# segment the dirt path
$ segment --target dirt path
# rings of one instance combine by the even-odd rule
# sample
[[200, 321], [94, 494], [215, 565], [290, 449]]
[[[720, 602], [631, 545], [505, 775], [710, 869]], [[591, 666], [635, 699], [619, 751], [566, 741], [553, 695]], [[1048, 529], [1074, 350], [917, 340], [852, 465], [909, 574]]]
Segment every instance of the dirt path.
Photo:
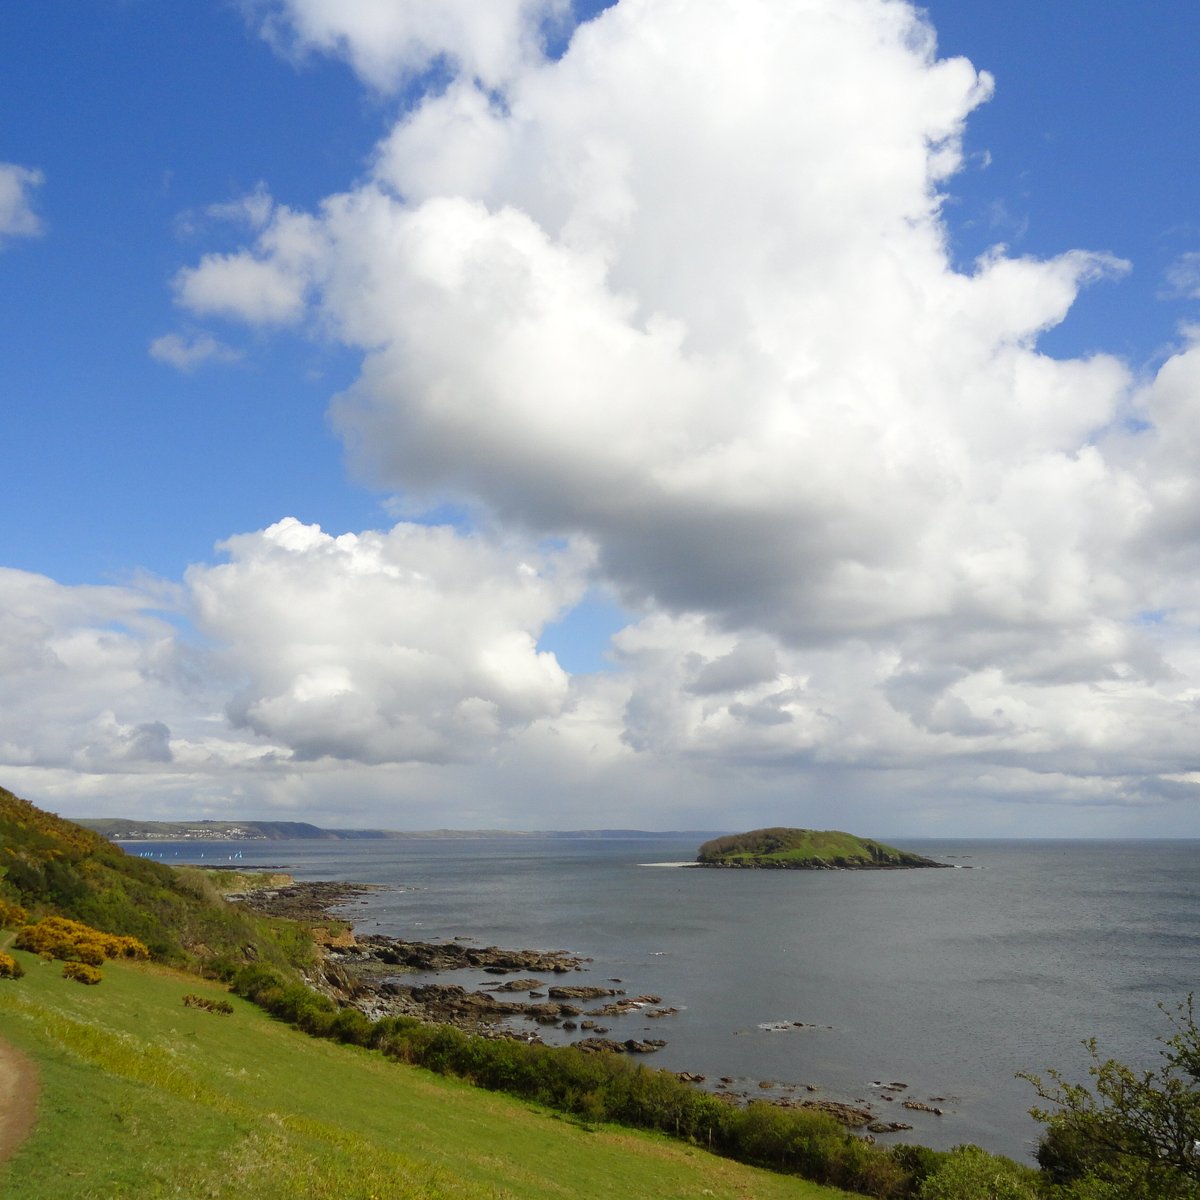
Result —
[[33, 1126], [37, 1111], [38, 1078], [36, 1068], [31, 1059], [6, 1042], [0, 1039], [0, 1162], [5, 1161], [20, 1144]]

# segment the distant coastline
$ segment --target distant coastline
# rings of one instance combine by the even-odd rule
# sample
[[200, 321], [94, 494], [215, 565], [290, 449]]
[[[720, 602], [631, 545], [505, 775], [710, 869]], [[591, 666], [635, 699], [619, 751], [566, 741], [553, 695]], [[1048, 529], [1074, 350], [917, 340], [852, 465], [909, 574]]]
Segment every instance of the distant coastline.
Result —
[[68, 818], [114, 842], [133, 841], [291, 841], [432, 840], [531, 839], [660, 839], [707, 838], [713, 836], [713, 831], [649, 831], [629, 829], [598, 829], [558, 831], [523, 831], [488, 829], [470, 830], [443, 829], [408, 831], [376, 829], [326, 828], [304, 822], [243, 820], [235, 821], [195, 820], [175, 821], [149, 821], [118, 818]]

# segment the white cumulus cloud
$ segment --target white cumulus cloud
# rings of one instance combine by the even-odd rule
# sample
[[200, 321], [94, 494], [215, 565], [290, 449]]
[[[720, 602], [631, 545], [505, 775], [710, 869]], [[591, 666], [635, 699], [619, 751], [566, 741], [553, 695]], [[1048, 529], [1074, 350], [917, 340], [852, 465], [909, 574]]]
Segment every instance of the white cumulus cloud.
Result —
[[253, 250], [229, 254], [207, 254], [196, 267], [181, 269], [174, 281], [176, 301], [195, 315], [231, 317], [258, 324], [283, 325], [296, 322], [304, 315], [307, 297], [326, 252], [319, 223], [311, 217], [277, 206]]
[[402, 524], [385, 533], [333, 536], [289, 518], [259, 533], [238, 536], [225, 543], [228, 564], [192, 567], [187, 578], [199, 628], [219, 646], [246, 683], [228, 705], [232, 724], [288, 746], [300, 758], [334, 757], [368, 762], [447, 761], [473, 758], [514, 730], [564, 709], [569, 681], [552, 654], [536, 649], [542, 628], [582, 593], [585, 551], [545, 553], [490, 544], [447, 528]]
[[545, 26], [561, 24], [570, 13], [569, 0], [405, 0], [357, 0], [349, 4], [333, 0], [271, 0], [247, 5], [258, 20], [264, 36], [285, 54], [299, 56], [315, 51], [343, 56], [364, 80], [381, 91], [389, 91], [440, 62], [491, 87], [506, 83], [522, 68], [540, 59]]

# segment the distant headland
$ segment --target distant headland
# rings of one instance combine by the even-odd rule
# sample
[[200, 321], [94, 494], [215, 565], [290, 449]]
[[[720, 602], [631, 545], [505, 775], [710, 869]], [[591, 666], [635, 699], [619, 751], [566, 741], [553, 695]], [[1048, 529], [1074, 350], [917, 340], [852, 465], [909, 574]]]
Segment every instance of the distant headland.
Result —
[[647, 831], [627, 829], [600, 829], [557, 831], [529, 831], [486, 829], [468, 830], [444, 829], [409, 831], [362, 828], [324, 828], [306, 822], [262, 820], [203, 820], [157, 821], [123, 818], [73, 818], [74, 822], [112, 841], [338, 841], [380, 839], [407, 840], [478, 840], [504, 838], [519, 839], [573, 839], [618, 840], [631, 838], [644, 839], [678, 839], [709, 836], [709, 831]]
[[875, 841], [839, 831], [822, 831], [794, 828], [773, 827], [719, 837], [703, 843], [698, 850], [697, 865], [702, 867], [810, 870], [884, 870], [951, 867], [951, 864], [940, 862]]

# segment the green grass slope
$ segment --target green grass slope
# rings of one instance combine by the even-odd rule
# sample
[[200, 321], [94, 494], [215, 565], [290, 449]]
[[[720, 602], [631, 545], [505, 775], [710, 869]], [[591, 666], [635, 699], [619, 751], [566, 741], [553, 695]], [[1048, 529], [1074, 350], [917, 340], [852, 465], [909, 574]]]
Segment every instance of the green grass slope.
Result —
[[755, 830], [709, 840], [699, 848], [697, 862], [703, 866], [802, 869], [894, 869], [946, 866], [935, 861], [882, 843], [843, 832], [776, 827]]
[[306, 1037], [235, 997], [231, 1016], [182, 1006], [186, 992], [226, 999], [225, 989], [155, 965], [107, 964], [102, 986], [86, 989], [60, 977], [60, 964], [16, 952], [27, 974], [18, 981], [0, 981], [0, 1034], [35, 1058], [43, 1080], [38, 1123], [29, 1139], [0, 1171], [0, 1194], [30, 1200], [178, 1197], [212, 1200], [277, 1200], [282, 1197], [340, 1200], [480, 1199], [724, 1197], [763, 1200], [833, 1200], [844, 1192], [760, 1171], [663, 1138], [610, 1127], [586, 1128], [536, 1107], [387, 1060], [377, 1054]]
[[312, 939], [292, 923], [264, 919], [224, 903], [203, 871], [174, 869], [159, 862], [129, 855], [100, 835], [43, 810], [0, 787], [0, 899], [15, 902], [35, 915], [58, 914], [109, 932], [137, 937], [162, 961], [219, 972], [229, 970], [243, 959], [246, 946], [252, 946], [256, 957], [286, 968], [304, 965], [313, 959]]

